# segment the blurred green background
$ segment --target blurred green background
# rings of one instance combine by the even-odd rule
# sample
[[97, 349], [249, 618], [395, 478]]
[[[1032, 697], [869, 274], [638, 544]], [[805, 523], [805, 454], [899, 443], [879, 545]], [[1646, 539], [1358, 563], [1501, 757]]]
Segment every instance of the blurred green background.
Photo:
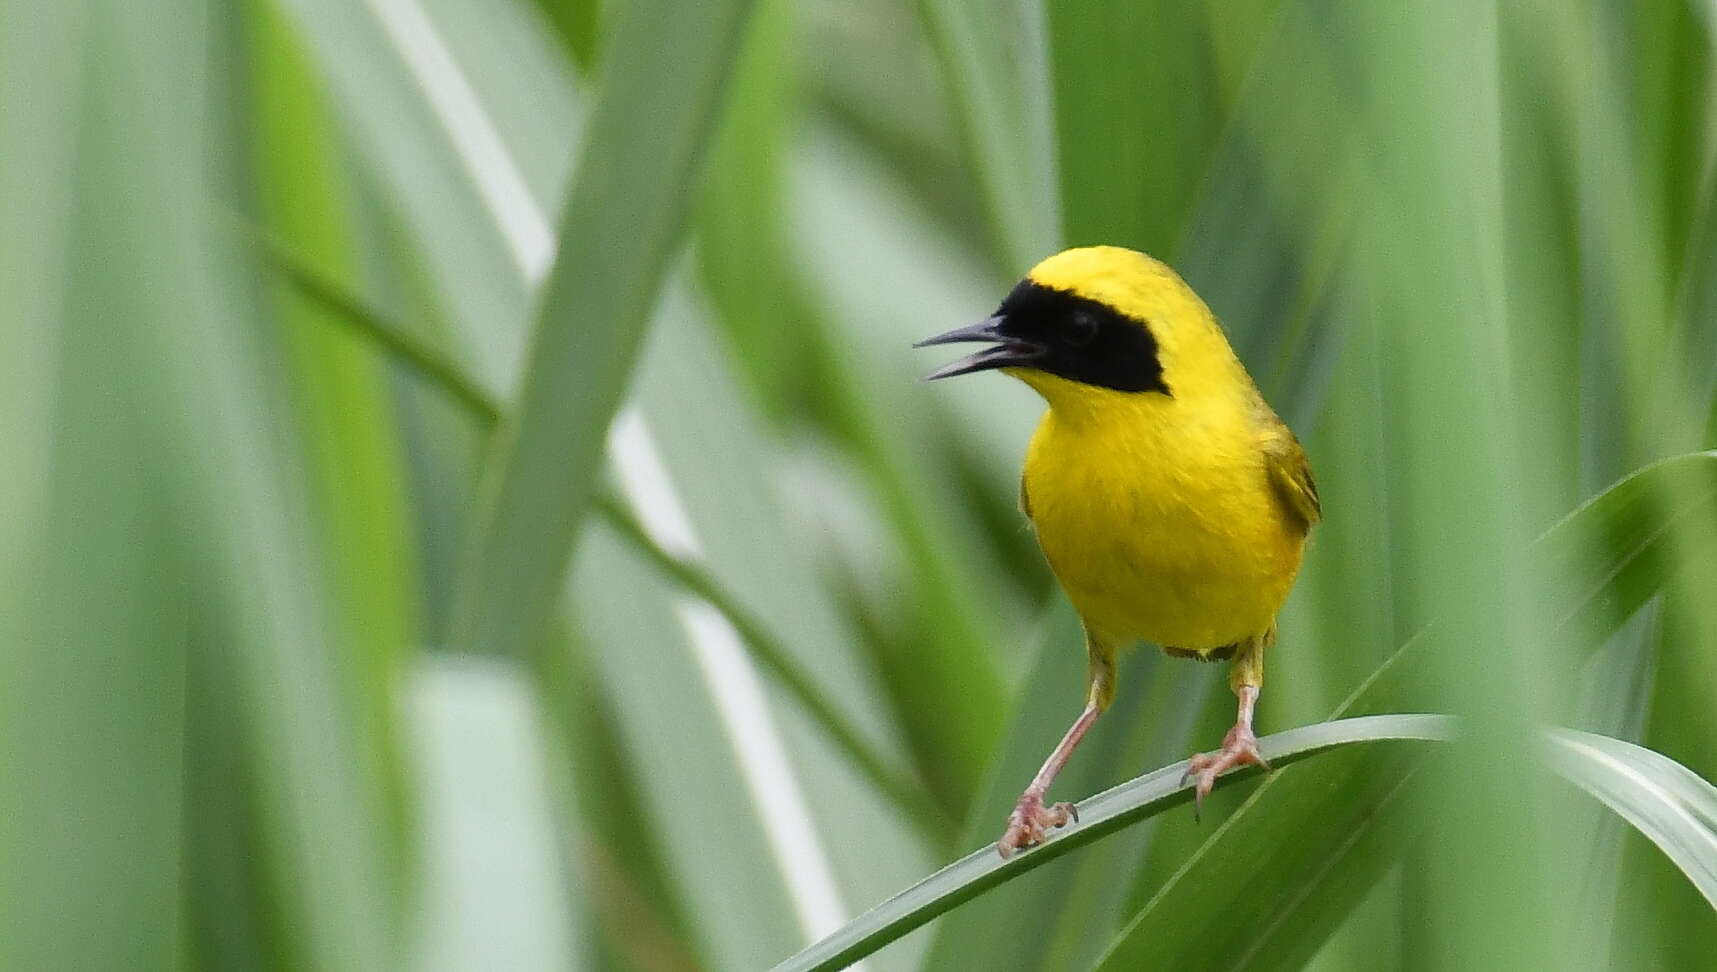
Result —
[[[865, 959], [871, 970], [1158, 968], [1705, 968], [1716, 948], [1717, 696], [1717, 457], [1692, 454], [1717, 444], [1717, 8], [1704, 0], [1247, 0], [695, 0], [0, 0], [0, 968], [755, 969], [768, 967], [997, 833], [1014, 796], [1081, 704], [1078, 633], [1015, 508], [1018, 465], [1040, 401], [1001, 376], [926, 386], [911, 340], [983, 317], [1027, 267], [1064, 245], [1115, 242], [1167, 259], [1214, 308], [1266, 394], [1307, 444], [1327, 510], [1268, 666], [1261, 731], [1322, 721], [1407, 643], [1344, 712], [1440, 711], [1464, 718], [1454, 744], [1353, 747], [1218, 789], [1200, 826], [1183, 806], [1010, 881]], [[1141, 650], [1123, 663], [1120, 695], [1055, 791], [1077, 799], [1215, 744], [1233, 711], [1221, 671]], [[1581, 787], [1549, 772], [1544, 723], [1640, 744], [1591, 757]]]

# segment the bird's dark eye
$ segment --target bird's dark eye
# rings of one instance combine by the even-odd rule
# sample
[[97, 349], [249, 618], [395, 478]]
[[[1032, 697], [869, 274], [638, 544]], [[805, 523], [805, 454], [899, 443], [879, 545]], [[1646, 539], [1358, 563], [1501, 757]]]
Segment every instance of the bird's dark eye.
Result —
[[1064, 338], [1067, 344], [1077, 348], [1089, 345], [1097, 335], [1099, 323], [1096, 317], [1084, 311], [1075, 311], [1068, 319], [1064, 332]]

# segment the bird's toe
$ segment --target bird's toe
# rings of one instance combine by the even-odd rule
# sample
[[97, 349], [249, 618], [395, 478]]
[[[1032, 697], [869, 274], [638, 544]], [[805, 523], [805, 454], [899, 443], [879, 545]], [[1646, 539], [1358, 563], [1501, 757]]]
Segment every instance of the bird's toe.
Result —
[[1060, 828], [1077, 819], [1077, 809], [1070, 803], [1062, 802], [1046, 807], [1039, 796], [1029, 793], [1022, 796], [1009, 816], [1007, 826], [996, 847], [1004, 859], [1010, 858], [1015, 852], [1043, 843], [1049, 830]]
[[1188, 761], [1188, 767], [1181, 780], [1182, 786], [1194, 779], [1195, 819], [1201, 818], [1203, 801], [1213, 789], [1217, 777], [1233, 768], [1254, 764], [1268, 771], [1269, 767], [1259, 751], [1256, 738], [1248, 726], [1236, 725], [1225, 736], [1222, 749], [1209, 753], [1194, 754]]

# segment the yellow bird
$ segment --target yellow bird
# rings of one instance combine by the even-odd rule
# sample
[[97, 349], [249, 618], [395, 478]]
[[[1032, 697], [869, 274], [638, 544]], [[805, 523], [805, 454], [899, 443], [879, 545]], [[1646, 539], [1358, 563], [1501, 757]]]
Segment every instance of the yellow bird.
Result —
[[1041, 842], [1049, 828], [1065, 826], [1074, 810], [1067, 802], [1045, 806], [1046, 792], [1080, 740], [1114, 696], [1116, 652], [1138, 640], [1156, 643], [1172, 656], [1231, 660], [1229, 683], [1238, 697], [1238, 718], [1218, 751], [1192, 756], [1187, 778], [1195, 777], [1199, 807], [1219, 774], [1238, 765], [1264, 765], [1251, 725], [1263, 675], [1263, 653], [1273, 643], [1276, 615], [1296, 578], [1308, 532], [1321, 516], [1310, 464], [1298, 440], [1265, 402], [1208, 307], [1171, 268], [1141, 253], [1109, 245], [1068, 249], [1037, 264], [987, 320], [922, 341], [918, 346], [978, 340], [992, 345], [929, 374], [930, 380], [997, 368], [1033, 387], [1049, 404], [1026, 453], [1019, 500], [1053, 572], [1082, 619], [1089, 663], [1087, 705], [1018, 800], [997, 847], [1003, 857]]

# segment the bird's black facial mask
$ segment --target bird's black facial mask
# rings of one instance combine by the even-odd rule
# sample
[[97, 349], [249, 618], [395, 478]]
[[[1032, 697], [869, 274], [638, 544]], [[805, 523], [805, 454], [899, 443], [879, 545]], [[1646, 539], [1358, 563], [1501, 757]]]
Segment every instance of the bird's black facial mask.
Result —
[[1127, 392], [1171, 393], [1163, 379], [1156, 341], [1144, 323], [1127, 317], [1103, 303], [1026, 280], [1015, 286], [994, 316], [974, 325], [964, 327], [918, 342], [917, 347], [948, 343], [982, 341], [993, 345], [942, 367], [926, 377], [931, 380], [999, 368], [1030, 368], [1082, 383]]

